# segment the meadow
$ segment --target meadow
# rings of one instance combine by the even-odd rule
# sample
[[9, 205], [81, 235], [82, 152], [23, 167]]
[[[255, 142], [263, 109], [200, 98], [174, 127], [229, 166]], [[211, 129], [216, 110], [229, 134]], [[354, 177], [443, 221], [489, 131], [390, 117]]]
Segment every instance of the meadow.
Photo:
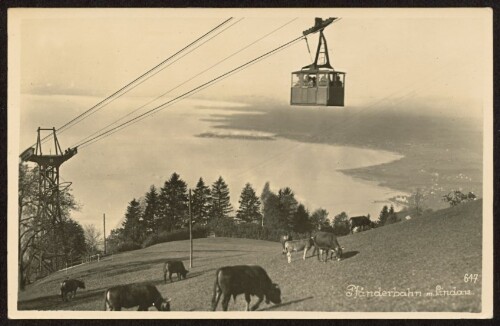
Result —
[[[227, 238], [207, 238], [194, 240], [194, 267], [189, 269], [189, 241], [181, 241], [159, 244], [143, 249], [114, 255], [97, 262], [81, 265], [65, 271], [60, 271], [27, 286], [26, 290], [18, 292], [18, 310], [85, 310], [98, 311], [104, 309], [104, 290], [110, 286], [139, 282], [151, 282], [156, 285], [163, 296], [171, 298], [172, 311], [209, 311], [216, 270], [222, 266], [245, 264], [258, 264], [265, 268], [273, 281], [279, 284], [282, 290], [282, 303], [278, 305], [262, 304], [259, 310], [276, 311], [286, 310], [297, 311], [387, 311], [480, 312], [481, 306], [482, 219], [482, 200], [473, 202], [437, 211], [409, 220], [339, 238], [340, 244], [345, 248], [343, 260], [323, 263], [311, 256], [312, 250], [308, 253], [306, 260], [302, 260], [300, 252], [293, 255], [291, 264], [287, 263], [279, 243], [247, 239]], [[164, 262], [170, 259], [180, 259], [190, 271], [187, 279], [164, 284], [162, 268]], [[77, 278], [86, 281], [86, 290], [78, 290], [76, 297], [69, 302], [62, 302], [59, 293], [60, 283], [67, 278]], [[229, 310], [245, 310], [244, 296], [229, 304]], [[465, 274], [479, 274], [477, 282], [464, 281]]]

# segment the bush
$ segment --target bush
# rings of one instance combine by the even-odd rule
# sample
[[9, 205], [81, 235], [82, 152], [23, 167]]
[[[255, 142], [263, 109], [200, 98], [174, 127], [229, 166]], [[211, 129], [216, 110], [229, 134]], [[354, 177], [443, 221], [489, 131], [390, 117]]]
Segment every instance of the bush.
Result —
[[116, 252], [123, 252], [130, 251], [134, 250], [141, 249], [141, 246], [138, 244], [134, 242], [130, 241], [126, 241], [119, 243], [116, 247]]
[[[144, 240], [142, 244], [142, 248], [146, 248], [155, 244], [169, 242], [173, 241], [188, 240], [189, 238], [189, 228], [184, 228], [169, 232], [165, 231], [150, 235]], [[199, 238], [203, 238], [207, 237], [208, 231], [208, 227], [195, 225], [192, 230], [193, 239]]]

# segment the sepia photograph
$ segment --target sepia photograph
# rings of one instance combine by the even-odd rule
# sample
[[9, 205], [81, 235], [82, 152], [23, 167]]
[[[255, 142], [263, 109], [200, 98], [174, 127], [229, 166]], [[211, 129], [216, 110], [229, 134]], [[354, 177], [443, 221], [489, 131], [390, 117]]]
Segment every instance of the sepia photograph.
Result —
[[12, 8], [7, 11], [8, 55], [8, 317], [12, 319], [145, 319], [244, 318], [248, 319], [493, 318], [493, 11], [489, 8], [377, 8], [214, 9], [138, 8]]

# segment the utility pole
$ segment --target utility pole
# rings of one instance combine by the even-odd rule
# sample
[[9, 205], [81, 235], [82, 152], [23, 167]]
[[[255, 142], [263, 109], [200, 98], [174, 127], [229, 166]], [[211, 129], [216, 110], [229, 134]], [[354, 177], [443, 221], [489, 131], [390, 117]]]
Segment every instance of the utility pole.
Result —
[[192, 229], [192, 211], [191, 204], [192, 198], [191, 193], [191, 189], [189, 189], [189, 206], [188, 204], [189, 210], [189, 227], [190, 245], [190, 268], [194, 267], [193, 266], [192, 262], [193, 254], [193, 248]]
[[106, 226], [105, 213], [103, 213], [103, 231], [104, 247], [104, 255], [106, 255]]

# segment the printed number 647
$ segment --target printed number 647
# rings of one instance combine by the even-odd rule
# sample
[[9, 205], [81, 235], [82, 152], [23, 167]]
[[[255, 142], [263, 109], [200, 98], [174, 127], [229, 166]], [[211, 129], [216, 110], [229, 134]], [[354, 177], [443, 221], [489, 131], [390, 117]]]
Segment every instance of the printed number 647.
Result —
[[478, 279], [478, 274], [470, 274], [466, 273], [464, 276], [464, 282], [466, 283], [470, 282], [475, 284]]

